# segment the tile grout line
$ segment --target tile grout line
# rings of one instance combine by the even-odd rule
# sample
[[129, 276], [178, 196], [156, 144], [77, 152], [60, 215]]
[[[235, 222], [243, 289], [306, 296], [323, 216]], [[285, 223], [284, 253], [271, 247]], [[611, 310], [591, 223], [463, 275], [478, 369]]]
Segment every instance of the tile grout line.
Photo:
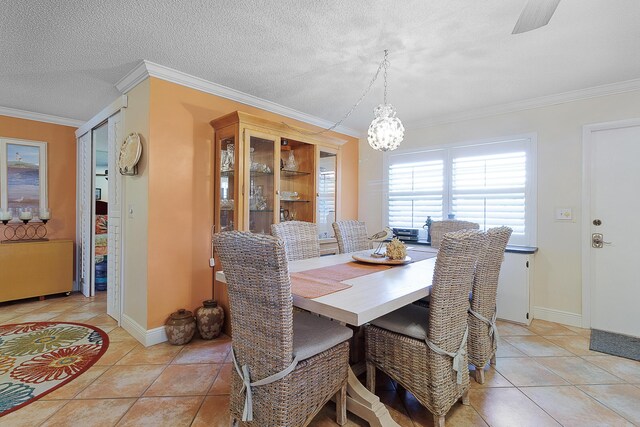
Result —
[[[537, 407], [544, 413], [545, 413], [552, 419], [562, 426], [563, 424], [543, 408], [534, 401], [522, 390], [521, 391], [521, 387], [516, 387], [517, 390], [527, 399]], [[527, 355], [528, 358], [532, 359], [532, 357]], [[547, 368], [541, 365], [542, 367], [546, 369]], [[539, 336], [536, 333], [535, 336]], [[568, 383], [567, 381], [568, 385], [570, 385], [569, 381]], [[547, 387], [549, 386], [544, 386]]]
[[[576, 387], [578, 390], [586, 395], [590, 398], [596, 401], [602, 405], [615, 413], [632, 424], [634, 424], [634, 422], [626, 417], [625, 415], [617, 411], [615, 408], [611, 407], [607, 404], [596, 397], [583, 390], [579, 387]], [[597, 385], [604, 385], [602, 384], [594, 384]]]

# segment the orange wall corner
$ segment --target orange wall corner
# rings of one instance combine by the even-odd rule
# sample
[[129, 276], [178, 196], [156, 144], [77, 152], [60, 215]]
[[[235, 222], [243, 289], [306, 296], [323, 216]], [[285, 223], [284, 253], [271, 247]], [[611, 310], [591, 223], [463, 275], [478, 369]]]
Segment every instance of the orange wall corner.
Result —
[[[233, 101], [155, 78], [150, 78], [150, 127], [147, 145], [149, 182], [148, 215], [148, 295], [147, 330], [161, 326], [172, 312], [180, 308], [194, 310], [206, 299], [212, 298], [213, 272], [208, 263], [211, 256], [211, 228], [213, 221], [213, 129], [210, 124], [212, 120], [237, 110], [311, 130], [319, 130], [313, 126]], [[358, 166], [358, 139], [333, 132], [329, 135], [348, 141], [342, 147], [342, 174], [341, 210], [345, 218], [357, 218]]]

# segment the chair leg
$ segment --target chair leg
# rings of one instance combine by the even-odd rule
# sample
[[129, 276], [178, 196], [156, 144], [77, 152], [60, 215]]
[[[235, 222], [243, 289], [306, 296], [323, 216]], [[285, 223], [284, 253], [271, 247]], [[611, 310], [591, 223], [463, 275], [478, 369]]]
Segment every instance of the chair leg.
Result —
[[366, 386], [368, 390], [372, 393], [375, 393], [375, 384], [376, 368], [374, 364], [368, 361], [366, 363]]
[[490, 365], [495, 366], [496, 366], [496, 356], [495, 354], [491, 357], [490, 361]]
[[478, 384], [484, 384], [485, 380], [484, 370], [483, 367], [476, 367], [475, 372], [475, 379]]
[[336, 423], [341, 426], [345, 425], [347, 422], [346, 401], [347, 395], [347, 384], [345, 383], [338, 392], [335, 397], [336, 401]]
[[462, 404], [464, 405], [468, 405], [470, 404], [469, 393], [469, 389], [465, 390], [461, 398]]
[[443, 416], [434, 415], [434, 426], [437, 427], [445, 427], [445, 417]]

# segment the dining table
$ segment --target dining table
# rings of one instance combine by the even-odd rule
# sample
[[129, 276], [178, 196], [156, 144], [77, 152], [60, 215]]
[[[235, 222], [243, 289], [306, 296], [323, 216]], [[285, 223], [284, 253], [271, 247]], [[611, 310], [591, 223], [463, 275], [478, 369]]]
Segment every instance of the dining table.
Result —
[[[380, 270], [374, 269], [370, 272], [340, 281], [341, 289], [324, 295], [313, 297], [298, 295], [292, 285], [293, 306], [354, 326], [361, 326], [375, 319], [429, 295], [435, 264], [437, 250], [429, 247], [408, 247], [408, 254], [413, 256], [411, 261]], [[398, 426], [383, 403], [360, 382], [352, 369], [349, 369], [347, 390], [347, 410], [365, 420], [373, 427]], [[306, 272], [312, 272], [314, 278], [322, 279], [324, 275], [333, 277], [332, 271], [344, 268], [359, 262], [353, 258], [369, 258], [373, 250], [369, 250], [311, 258], [288, 262], [289, 273], [293, 278]], [[226, 283], [223, 270], [216, 273], [216, 280]]]

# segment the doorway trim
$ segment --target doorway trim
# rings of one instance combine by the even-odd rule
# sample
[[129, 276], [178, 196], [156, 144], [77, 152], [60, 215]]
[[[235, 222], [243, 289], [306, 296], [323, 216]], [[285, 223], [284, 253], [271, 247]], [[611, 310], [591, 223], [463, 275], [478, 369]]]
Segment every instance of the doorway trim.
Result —
[[[89, 136], [92, 151], [94, 151], [92, 135], [94, 129], [107, 122], [112, 117], [119, 113], [122, 115], [120, 120], [123, 127], [124, 121], [124, 110], [127, 105], [127, 95], [122, 95], [82, 126], [76, 130], [76, 149], [77, 153], [76, 176], [76, 267], [76, 281], [74, 290], [81, 290], [81, 284], [83, 261], [81, 257], [83, 220], [88, 220], [93, 230], [94, 218], [94, 209], [81, 210], [82, 181], [83, 177], [82, 171], [84, 167], [92, 169], [92, 181], [95, 177], [93, 156], [89, 159], [83, 158], [82, 153], [81, 140]], [[119, 308], [118, 325], [121, 325], [124, 305], [124, 253], [121, 249], [117, 274], [119, 278], [118, 301]], [[120, 206], [124, 206], [124, 190], [122, 182], [118, 194]], [[124, 247], [125, 241], [124, 224], [121, 224], [120, 247]], [[91, 185], [91, 199], [95, 201], [95, 185]], [[94, 267], [92, 254], [89, 269]], [[119, 141], [115, 140], [113, 150]], [[89, 163], [83, 166], [83, 161]], [[120, 176], [114, 173], [114, 178]], [[108, 147], [110, 152], [112, 147]]]
[[640, 118], [623, 120], [584, 125], [582, 139], [582, 221], [581, 225], [582, 269], [582, 328], [591, 328], [591, 312], [592, 308], [591, 299], [594, 284], [592, 278], [591, 239], [591, 235], [588, 231], [592, 228], [590, 223], [591, 219], [590, 211], [591, 207], [591, 183], [592, 175], [591, 171], [592, 163], [593, 133], [598, 131], [615, 129], [636, 126], [640, 126]]

